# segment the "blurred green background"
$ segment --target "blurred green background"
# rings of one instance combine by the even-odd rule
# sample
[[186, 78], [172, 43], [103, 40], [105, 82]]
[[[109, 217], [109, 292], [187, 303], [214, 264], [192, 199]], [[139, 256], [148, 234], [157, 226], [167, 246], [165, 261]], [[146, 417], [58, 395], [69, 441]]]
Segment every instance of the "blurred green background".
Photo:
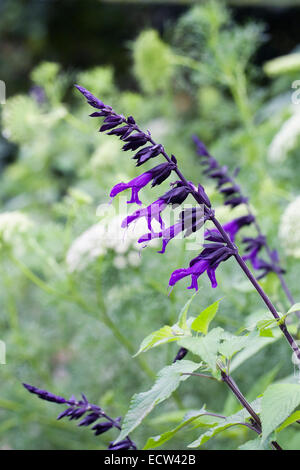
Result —
[[[121, 246], [106, 239], [95, 240], [95, 232], [108, 220], [97, 214], [97, 206], [108, 201], [109, 189], [119, 181], [126, 181], [138, 174], [129, 157], [121, 152], [119, 142], [97, 132], [98, 124], [88, 118], [89, 109], [72, 85], [79, 82], [121, 113], [131, 115], [176, 157], [188, 179], [204, 184], [223, 223], [245, 212], [242, 206], [231, 211], [225, 209], [211, 182], [203, 176], [191, 140], [192, 134], [197, 134], [222, 164], [241, 169], [238, 179], [250, 201], [271, 246], [279, 250], [293, 295], [299, 300], [300, 187], [299, 170], [300, 106], [292, 103], [292, 83], [300, 78], [300, 7], [299, 2], [249, 1], [236, 1], [229, 5], [218, 2], [156, 2], [38, 1], [0, 0], [0, 79], [6, 83], [7, 101], [1, 108], [0, 163], [1, 173], [0, 189], [1, 207], [0, 219], [1, 293], [0, 339], [6, 342], [7, 364], [0, 366], [0, 448], [5, 449], [104, 449], [114, 433], [98, 437], [72, 423], [55, 421], [60, 407], [36, 400], [23, 389], [21, 383], [26, 382], [67, 396], [84, 392], [92, 402], [100, 404], [113, 416], [125, 415], [132, 393], [147, 390], [153, 382], [152, 375], [171, 362], [177, 346], [158, 348], [137, 359], [132, 356], [145, 336], [175, 319], [190, 294], [184, 280], [168, 295], [168, 279], [173, 269], [186, 266], [195, 253], [186, 250], [183, 240], [171, 242], [164, 256], [157, 254], [157, 246], [144, 250], [140, 259], [133, 237]], [[214, 324], [235, 332], [245, 325], [247, 316], [260, 312], [262, 305], [234, 264], [230, 261], [218, 270], [218, 288], [212, 291], [206, 278], [201, 279], [202, 290], [191, 308], [194, 315], [214, 300], [225, 297]], [[235, 379], [247, 397], [264, 390], [270, 380], [291, 375], [294, 371], [290, 351], [281, 340], [257, 353], [236, 370]], [[182, 385], [179, 393], [184, 409], [206, 407], [217, 412], [233, 413], [239, 407], [221, 384], [206, 383], [194, 377]], [[149, 436], [165, 431], [176, 418], [176, 405], [172, 401], [160, 406], [132, 436], [140, 448]], [[229, 430], [205, 445], [205, 449], [235, 449], [251, 435], [249, 430]], [[283, 312], [286, 303], [276, 279], [270, 274], [264, 282], [265, 289]], [[299, 431], [293, 426], [280, 433], [279, 442], [287, 449], [300, 449]], [[172, 441], [165, 448], [184, 449], [198, 433], [191, 430]], [[143, 202], [151, 203], [154, 192], [144, 189]], [[112, 233], [117, 229], [119, 219], [116, 214], [110, 221]], [[244, 236], [253, 233], [250, 228], [243, 231]]]

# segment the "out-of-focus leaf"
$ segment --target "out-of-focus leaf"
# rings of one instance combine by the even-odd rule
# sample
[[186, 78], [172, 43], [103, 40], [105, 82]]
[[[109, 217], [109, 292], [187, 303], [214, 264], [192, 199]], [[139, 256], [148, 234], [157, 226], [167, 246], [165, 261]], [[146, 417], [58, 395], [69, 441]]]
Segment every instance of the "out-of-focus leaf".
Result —
[[159, 373], [156, 382], [150, 390], [146, 392], [135, 394], [132, 398], [129, 410], [125, 416], [120, 435], [118, 437], [116, 442], [120, 441], [123, 439], [139, 425], [142, 421], [152, 410], [155, 406], [168, 398], [177, 388], [181, 382], [187, 379], [190, 375], [181, 375], [184, 373], [191, 373], [198, 369], [202, 364], [186, 360], [182, 360], [164, 368]]

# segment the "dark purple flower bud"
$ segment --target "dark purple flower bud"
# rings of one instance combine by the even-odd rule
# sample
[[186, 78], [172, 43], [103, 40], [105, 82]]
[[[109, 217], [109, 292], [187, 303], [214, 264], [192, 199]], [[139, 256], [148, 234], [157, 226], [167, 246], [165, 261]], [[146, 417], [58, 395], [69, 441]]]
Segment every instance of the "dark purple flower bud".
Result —
[[243, 196], [237, 196], [239, 197], [230, 198], [232, 199], [227, 199], [224, 204], [226, 205], [230, 205], [233, 208], [241, 204], [246, 204], [248, 202], [248, 198]]
[[84, 95], [87, 100], [88, 104], [92, 105], [91, 106], [99, 109], [108, 108], [104, 103], [97, 98], [91, 93], [83, 87], [79, 86], [80, 85], [75, 85], [76, 88]]
[[68, 408], [62, 412], [57, 416], [57, 420], [59, 420], [67, 416], [70, 416], [72, 413], [74, 409], [75, 408], [71, 407], [69, 408]]
[[78, 426], [88, 426], [93, 423], [98, 419], [99, 419], [99, 412], [97, 413], [91, 413], [86, 416], [85, 417], [82, 421], [79, 422]]
[[121, 450], [127, 450], [131, 448], [132, 447], [132, 443], [127, 437], [126, 439], [115, 444], [113, 443], [115, 442], [111, 442], [109, 446], [108, 447], [109, 450], [116, 450], [114, 451]]
[[86, 413], [88, 407], [84, 406], [83, 407], [75, 409], [68, 415], [70, 421], [75, 419], [76, 420], [80, 418]]
[[127, 189], [131, 189], [132, 193], [131, 198], [127, 203], [136, 203], [140, 205], [143, 203], [139, 199], [138, 194], [140, 190], [144, 187], [152, 180], [152, 186], [158, 185], [168, 178], [170, 174], [174, 167], [174, 165], [169, 163], [163, 163], [140, 175], [135, 178], [128, 183], [120, 183], [114, 186], [111, 191], [110, 197], [114, 197], [121, 192]]
[[125, 140], [134, 130], [135, 129], [130, 126], [127, 125], [114, 129], [107, 133], [107, 135], [115, 135], [119, 137], [120, 137], [121, 140]]
[[219, 231], [214, 229], [209, 229], [211, 230], [206, 230], [205, 235], [205, 240], [219, 243], [223, 243], [224, 242], [223, 237]]
[[101, 111], [99, 112], [94, 112], [88, 116], [92, 117], [102, 117], [107, 116], [107, 112], [105, 111]]
[[178, 352], [173, 361], [174, 364], [176, 361], [181, 360], [187, 355], [188, 351], [186, 348], [181, 347]]
[[174, 205], [179, 205], [183, 203], [191, 191], [191, 188], [184, 185], [180, 182], [177, 182], [175, 186], [161, 197], [167, 204]]
[[136, 150], [140, 147], [144, 145], [148, 142], [149, 138], [145, 133], [141, 132], [138, 132], [134, 134], [129, 136], [125, 139], [124, 139], [127, 143], [122, 147], [124, 151], [131, 150]]
[[224, 179], [224, 176], [227, 180], [227, 174], [228, 170], [227, 166], [222, 166], [224, 167], [220, 167], [209, 173], [210, 178], [217, 179], [219, 180]]
[[206, 206], [211, 207], [211, 203], [205, 191], [203, 186], [200, 183], [198, 186], [197, 196], [199, 196], [198, 202], [199, 202], [206, 205]]
[[223, 188], [220, 189], [220, 193], [222, 193], [225, 197], [230, 196], [235, 193], [238, 193], [240, 190], [239, 186], [235, 185], [234, 186], [230, 186]]
[[133, 117], [131, 116], [130, 115], [127, 119], [127, 122], [131, 125], [135, 125], [136, 123]]
[[142, 149], [138, 151], [136, 155], [132, 158], [137, 160], [137, 165], [135, 166], [139, 166], [141, 165], [150, 159], [160, 154], [162, 150], [162, 146], [158, 144], [158, 145], [149, 146]]
[[265, 236], [261, 235], [260, 235], [255, 238], [247, 237], [243, 238], [242, 242], [246, 245], [245, 249], [246, 255], [242, 256], [244, 261], [250, 260], [253, 266], [255, 265], [257, 256], [260, 251], [266, 244], [266, 240]]
[[191, 138], [193, 138], [195, 145], [196, 143], [197, 152], [199, 156], [205, 156], [209, 157], [210, 156], [209, 152], [208, 152], [206, 147], [202, 141], [196, 136], [195, 135]]
[[64, 403], [68, 403], [67, 402], [63, 397], [57, 396], [45, 390], [39, 389], [35, 387], [28, 384], [23, 383], [23, 386], [31, 393], [35, 394], [40, 398], [47, 401], [52, 402], [58, 403], [59, 404]]
[[99, 423], [92, 427], [92, 431], [93, 429], [95, 432], [94, 434], [97, 436], [106, 432], [113, 427], [113, 423], [109, 421], [104, 421], [106, 422]]
[[123, 118], [120, 116], [108, 116], [104, 121], [103, 125], [100, 127], [99, 131], [102, 132], [113, 129], [123, 122], [124, 118]]

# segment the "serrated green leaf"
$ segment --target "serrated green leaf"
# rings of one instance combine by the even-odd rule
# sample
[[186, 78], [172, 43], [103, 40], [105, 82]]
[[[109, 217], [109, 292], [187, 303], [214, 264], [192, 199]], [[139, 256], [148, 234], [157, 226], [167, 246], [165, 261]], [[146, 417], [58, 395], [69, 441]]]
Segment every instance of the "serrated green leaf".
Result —
[[184, 331], [177, 328], [173, 328], [169, 326], [165, 325], [165, 326], [149, 335], [143, 340], [137, 353], [132, 357], [135, 357], [141, 353], [141, 352], [145, 352], [152, 348], [156, 347], [162, 344], [168, 343], [173, 341], [177, 341], [181, 337], [184, 335]]
[[162, 434], [157, 436], [151, 437], [148, 439], [146, 444], [144, 448], [142, 449], [145, 450], [152, 449], [160, 446], [174, 437], [174, 435], [182, 429], [190, 424], [198, 418], [206, 414], [205, 408], [203, 407], [202, 409], [196, 412], [192, 415], [189, 412], [188, 418], [186, 419], [181, 423], [173, 429]]
[[201, 365], [201, 363], [197, 363], [187, 360], [182, 360], [176, 362], [170, 366], [163, 368], [159, 373], [156, 381], [152, 388], [146, 392], [135, 394], [132, 398], [129, 410], [124, 419], [121, 432], [116, 441], [117, 442], [123, 439], [139, 425], [142, 421], [152, 410], [155, 406], [168, 398], [177, 388], [181, 382], [187, 379], [190, 375], [181, 375], [184, 373], [191, 373], [198, 369]]
[[188, 311], [193, 300], [197, 294], [199, 292], [195, 292], [191, 297], [186, 303], [182, 309], [179, 315], [177, 323], [179, 327], [183, 329], [187, 329], [187, 322], [186, 324], [187, 315]]
[[[222, 421], [219, 425], [213, 427], [213, 428], [199, 436], [200, 437], [187, 446], [190, 448], [195, 448], [200, 446], [205, 443], [218, 434], [233, 426], [244, 425], [245, 421], [250, 417], [249, 413], [244, 409], [243, 409], [238, 412], [228, 417]], [[259, 414], [260, 408], [260, 400], [255, 400], [251, 405], [255, 412]]]
[[278, 433], [290, 425], [294, 423], [299, 420], [300, 420], [300, 411], [295, 411], [290, 417], [285, 420], [277, 430]]
[[218, 310], [219, 304], [221, 299], [220, 299], [209, 306], [200, 313], [193, 322], [191, 326], [191, 327], [194, 331], [202, 333], [206, 335], [208, 331], [209, 326], [211, 322], [214, 318]]
[[262, 410], [261, 414], [262, 426], [262, 433], [263, 439], [266, 439], [283, 421], [287, 419], [292, 412], [300, 403], [300, 385], [296, 384], [274, 384], [269, 386], [262, 398]]
[[212, 330], [204, 337], [196, 337], [184, 338], [179, 341], [179, 345], [186, 348], [194, 354], [198, 355], [209, 367], [213, 372], [216, 372], [216, 364], [217, 356], [221, 339], [224, 331], [222, 328], [219, 327]]

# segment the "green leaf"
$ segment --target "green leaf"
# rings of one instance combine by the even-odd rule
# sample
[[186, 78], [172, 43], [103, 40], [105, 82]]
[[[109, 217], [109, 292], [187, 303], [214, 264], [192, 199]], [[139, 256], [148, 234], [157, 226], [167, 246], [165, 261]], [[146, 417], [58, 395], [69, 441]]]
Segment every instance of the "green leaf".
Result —
[[240, 350], [245, 348], [248, 344], [250, 340], [248, 336], [240, 336], [240, 337], [232, 335], [230, 338], [221, 343], [220, 347], [219, 348], [219, 353], [229, 359], [233, 357], [233, 355], [240, 351]]
[[149, 335], [143, 340], [137, 353], [132, 357], [135, 357], [141, 353], [141, 352], [145, 352], [152, 348], [156, 347], [162, 344], [168, 343], [180, 339], [184, 335], [184, 331], [179, 329], [173, 328], [167, 325]]
[[194, 331], [202, 333], [206, 335], [208, 331], [209, 326], [211, 322], [214, 318], [218, 310], [220, 299], [209, 306], [200, 313], [193, 322], [191, 326], [191, 327]]
[[269, 386], [262, 398], [262, 410], [261, 414], [262, 426], [262, 433], [263, 439], [266, 439], [283, 421], [287, 419], [292, 412], [300, 403], [300, 385], [296, 384], [274, 384]]
[[298, 303], [294, 304], [288, 311], [287, 314], [294, 313], [292, 312], [300, 311], [300, 303]]
[[187, 325], [186, 320], [188, 311], [191, 304], [198, 292], [195, 292], [191, 297], [186, 303], [182, 309], [179, 315], [177, 323], [179, 327], [183, 329], [187, 329]]
[[230, 367], [231, 373], [247, 360], [253, 356], [262, 349], [278, 340], [282, 336], [279, 328], [274, 334], [274, 338], [264, 337], [258, 337], [252, 338], [247, 347], [237, 354], [233, 359], [231, 363]]
[[158, 416], [149, 420], [149, 424], [152, 426], [156, 426], [164, 424], [175, 424], [179, 423], [183, 420], [186, 415], [188, 411], [187, 409], [179, 409], [181, 410], [169, 411], [165, 413], [162, 413]]
[[181, 423], [173, 429], [162, 434], [157, 436], [151, 437], [148, 439], [146, 444], [143, 450], [146, 450], [155, 448], [160, 446], [174, 437], [174, 435], [182, 429], [190, 424], [194, 421], [201, 416], [206, 415], [206, 412], [204, 406], [202, 409], [188, 414], [186, 419]]
[[271, 450], [269, 446], [269, 442], [264, 441], [264, 443], [260, 437], [257, 438], [249, 441], [242, 445], [237, 448], [240, 450]]
[[[219, 425], [214, 426], [213, 428], [199, 436], [200, 437], [187, 446], [190, 448], [195, 448], [200, 446], [205, 443], [218, 434], [233, 426], [244, 425], [245, 421], [250, 417], [249, 413], [244, 409], [243, 409], [238, 412], [228, 417], [222, 421]], [[260, 400], [255, 400], [251, 405], [255, 412], [259, 413], [260, 409]]]
[[276, 364], [275, 367], [265, 374], [262, 375], [259, 379], [254, 382], [254, 384], [249, 391], [246, 396], [247, 400], [250, 401], [254, 400], [258, 395], [262, 395], [270, 384], [273, 382], [276, 376], [280, 369], [280, 364]]
[[224, 331], [223, 329], [218, 327], [212, 330], [204, 337], [196, 337], [184, 338], [179, 341], [179, 345], [186, 348], [194, 354], [198, 355], [209, 367], [214, 373], [216, 370], [216, 364], [217, 356], [221, 339]]
[[152, 410], [155, 406], [168, 398], [178, 387], [181, 381], [185, 380], [190, 376], [181, 374], [186, 373], [191, 373], [198, 369], [202, 364], [186, 360], [184, 360], [175, 362], [175, 363], [162, 369], [159, 373], [156, 381], [152, 388], [146, 392], [135, 394], [132, 398], [129, 410], [125, 416], [121, 432], [116, 442], [117, 442], [123, 439], [139, 425], [142, 421]]
[[277, 430], [278, 433], [290, 425], [294, 423], [299, 420], [300, 420], [300, 411], [295, 411], [290, 417], [285, 420]]

